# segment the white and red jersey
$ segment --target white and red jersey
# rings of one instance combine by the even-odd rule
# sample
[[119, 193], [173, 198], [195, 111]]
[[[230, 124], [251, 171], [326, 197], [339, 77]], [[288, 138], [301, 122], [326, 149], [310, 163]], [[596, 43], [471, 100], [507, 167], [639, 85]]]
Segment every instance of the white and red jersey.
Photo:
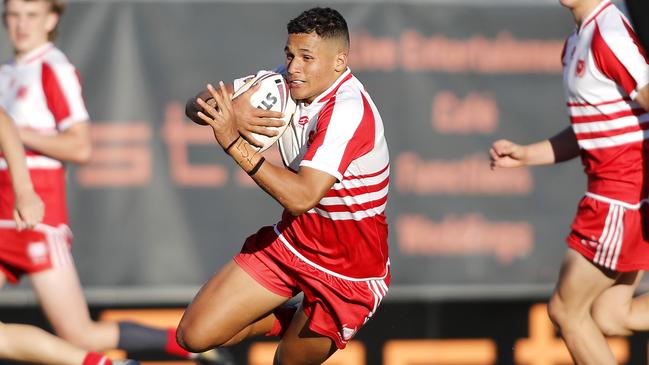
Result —
[[335, 276], [350, 280], [363, 280], [386, 277], [388, 270], [388, 230], [385, 211], [388, 196], [389, 176], [389, 157], [382, 120], [376, 107], [361, 83], [348, 68], [330, 88], [322, 93], [309, 105], [299, 101], [292, 123], [279, 140], [280, 152], [285, 165], [293, 171], [298, 171], [300, 167], [308, 167], [322, 171], [335, 177], [337, 181], [321, 201], [313, 208], [301, 215], [295, 216], [285, 210], [282, 219], [274, 228], [284, 244], [295, 254], [310, 265]]
[[634, 99], [640, 89], [649, 84], [649, 62], [626, 18], [609, 0], [600, 3], [575, 32], [567, 39], [562, 57], [564, 68], [564, 87], [571, 123], [581, 151], [582, 162], [588, 177], [588, 192], [594, 195], [634, 204], [646, 199], [649, 192], [649, 168], [644, 160], [649, 152], [644, 146], [649, 135], [649, 114]]
[[[0, 105], [12, 118], [18, 127], [29, 128], [44, 134], [51, 135], [62, 132], [74, 124], [87, 121], [88, 115], [82, 95], [78, 72], [63, 53], [52, 44], [48, 43], [30, 52], [19, 61], [13, 60], [0, 65]], [[31, 150], [26, 150], [27, 164], [30, 170], [35, 190], [42, 198], [46, 206], [46, 214], [44, 223], [54, 225], [67, 224], [67, 215], [65, 205], [65, 190], [63, 166], [62, 162]], [[11, 186], [7, 171], [7, 164], [0, 154], [0, 195], [5, 195], [0, 200], [0, 219], [11, 219], [12, 198], [6, 198], [11, 192]]]

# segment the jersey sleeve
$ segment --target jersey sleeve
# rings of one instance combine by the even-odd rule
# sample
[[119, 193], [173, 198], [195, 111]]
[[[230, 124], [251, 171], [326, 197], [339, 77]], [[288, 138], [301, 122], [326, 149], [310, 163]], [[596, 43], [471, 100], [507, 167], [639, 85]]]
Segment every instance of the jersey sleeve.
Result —
[[78, 73], [72, 64], [52, 64], [44, 62], [42, 68], [42, 85], [48, 107], [54, 117], [58, 130], [62, 131], [68, 128], [75, 123], [87, 121], [89, 117], [83, 98], [81, 85]]
[[320, 112], [316, 128], [312, 137], [311, 143], [300, 165], [316, 169], [334, 176], [338, 181], [342, 181], [343, 175], [352, 162], [372, 150], [375, 142], [376, 129], [374, 116], [367, 98], [361, 93], [354, 95], [342, 93], [331, 98]]
[[599, 70], [607, 77], [615, 82], [634, 100], [639, 90], [649, 84], [649, 62], [644, 51], [640, 45], [634, 32], [628, 24], [621, 18], [613, 20], [621, 23], [616, 27], [617, 31], [601, 32], [602, 27], [597, 24], [592, 43], [592, 50], [594, 58]]

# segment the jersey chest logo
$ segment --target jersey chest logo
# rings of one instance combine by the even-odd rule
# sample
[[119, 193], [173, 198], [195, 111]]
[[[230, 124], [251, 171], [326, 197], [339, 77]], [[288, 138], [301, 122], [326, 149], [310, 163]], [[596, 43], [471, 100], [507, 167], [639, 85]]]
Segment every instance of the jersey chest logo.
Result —
[[576, 65], [576, 69], [575, 70], [576, 76], [581, 77], [585, 74], [585, 64], [584, 60], [578, 60]]
[[303, 127], [308, 123], [309, 119], [307, 116], [301, 116], [298, 121], [298, 125], [302, 127]]

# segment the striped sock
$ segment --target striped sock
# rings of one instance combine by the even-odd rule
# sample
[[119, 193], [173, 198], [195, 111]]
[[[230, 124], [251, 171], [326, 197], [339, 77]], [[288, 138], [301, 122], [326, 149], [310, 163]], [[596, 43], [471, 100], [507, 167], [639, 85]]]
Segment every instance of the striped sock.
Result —
[[88, 352], [85, 357], [83, 361], [82, 365], [110, 365], [112, 364], [111, 360], [104, 355], [100, 353], [94, 352]]

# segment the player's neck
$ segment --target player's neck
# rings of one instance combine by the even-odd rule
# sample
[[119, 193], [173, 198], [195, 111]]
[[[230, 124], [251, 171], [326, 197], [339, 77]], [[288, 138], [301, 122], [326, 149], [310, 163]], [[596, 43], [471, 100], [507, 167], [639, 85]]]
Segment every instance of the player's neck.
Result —
[[584, 0], [579, 2], [576, 6], [570, 9], [573, 15], [573, 17], [577, 26], [581, 26], [584, 20], [604, 1], [602, 0]]
[[25, 59], [39, 50], [43, 48], [48, 44], [50, 43], [50, 42], [46, 40], [42, 42], [41, 42], [34, 46], [27, 49], [17, 50], [19, 49], [14, 49], [14, 57], [16, 61], [21, 61]]

